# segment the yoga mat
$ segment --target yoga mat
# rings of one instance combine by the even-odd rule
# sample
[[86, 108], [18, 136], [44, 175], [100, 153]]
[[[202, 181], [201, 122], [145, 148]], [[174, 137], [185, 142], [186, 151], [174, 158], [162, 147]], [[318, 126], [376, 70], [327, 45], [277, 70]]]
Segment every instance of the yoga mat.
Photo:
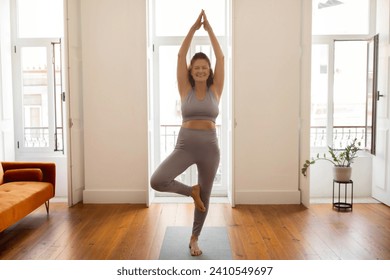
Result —
[[191, 234], [191, 227], [167, 227], [160, 253], [159, 260], [231, 260], [232, 258], [231, 250], [227, 230], [225, 227], [204, 227], [198, 241], [199, 246], [204, 254], [197, 256], [191, 256], [189, 246], [189, 242]]

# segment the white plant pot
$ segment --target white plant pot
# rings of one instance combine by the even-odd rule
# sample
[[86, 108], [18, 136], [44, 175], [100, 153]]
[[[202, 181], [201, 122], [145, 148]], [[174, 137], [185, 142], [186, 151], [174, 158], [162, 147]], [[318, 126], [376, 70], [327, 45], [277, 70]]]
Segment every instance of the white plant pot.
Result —
[[348, 182], [351, 180], [352, 168], [353, 167], [344, 167], [334, 166], [333, 168], [333, 172], [334, 180], [342, 182]]

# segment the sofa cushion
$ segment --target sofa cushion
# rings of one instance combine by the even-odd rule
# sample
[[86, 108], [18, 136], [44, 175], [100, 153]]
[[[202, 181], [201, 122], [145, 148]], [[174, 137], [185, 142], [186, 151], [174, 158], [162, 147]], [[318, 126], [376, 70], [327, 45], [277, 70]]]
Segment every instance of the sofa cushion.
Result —
[[43, 178], [43, 174], [40, 168], [24, 168], [22, 169], [14, 169], [6, 170], [3, 177], [4, 183], [20, 181], [32, 181], [41, 182]]
[[0, 232], [25, 216], [53, 197], [54, 193], [53, 185], [51, 183], [43, 182], [12, 182], [10, 183], [6, 183], [0, 186]]

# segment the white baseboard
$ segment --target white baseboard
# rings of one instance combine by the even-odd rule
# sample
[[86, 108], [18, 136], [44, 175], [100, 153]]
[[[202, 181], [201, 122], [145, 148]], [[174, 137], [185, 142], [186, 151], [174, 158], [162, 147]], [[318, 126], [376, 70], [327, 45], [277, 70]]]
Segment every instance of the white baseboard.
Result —
[[113, 190], [105, 190], [91, 189], [83, 191], [83, 203], [87, 204], [91, 204], [95, 203], [100, 204], [127, 204], [125, 203], [134, 204], [146, 204], [146, 190], [119, 190], [121, 189]]
[[289, 190], [283, 191], [268, 191], [270, 190], [262, 191], [257, 191], [250, 190], [246, 191], [237, 191], [235, 197], [235, 205], [244, 204], [301, 204], [300, 194], [300, 190], [288, 191]]
[[[331, 204], [332, 202], [332, 198], [330, 197], [325, 197], [327, 198], [321, 197], [314, 197], [316, 198], [311, 198], [310, 201], [311, 204]], [[375, 199], [371, 197], [354, 197], [353, 199], [353, 203], [381, 203]], [[349, 198], [348, 199], [349, 201]]]

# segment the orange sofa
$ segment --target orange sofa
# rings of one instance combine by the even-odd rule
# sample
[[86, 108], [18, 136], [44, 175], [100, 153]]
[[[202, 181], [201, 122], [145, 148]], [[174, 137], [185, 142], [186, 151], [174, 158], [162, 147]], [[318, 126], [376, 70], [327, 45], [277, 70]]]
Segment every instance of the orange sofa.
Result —
[[30, 162], [1, 162], [0, 167], [0, 232], [1, 232], [33, 211], [43, 204], [46, 205], [47, 214], [49, 214], [49, 200], [55, 196], [56, 167], [54, 163]]

